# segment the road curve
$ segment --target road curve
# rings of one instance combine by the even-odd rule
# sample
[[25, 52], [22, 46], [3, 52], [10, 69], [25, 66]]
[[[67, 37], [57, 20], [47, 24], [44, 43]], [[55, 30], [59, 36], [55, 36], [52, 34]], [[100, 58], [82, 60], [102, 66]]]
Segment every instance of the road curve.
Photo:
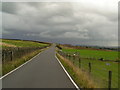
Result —
[[7, 76], [2, 79], [2, 87], [5, 88], [75, 88], [75, 87], [66, 74], [63, 70], [58, 62], [55, 57], [55, 46], [51, 46], [50, 48], [42, 52], [36, 57], [31, 61], [11, 74]]

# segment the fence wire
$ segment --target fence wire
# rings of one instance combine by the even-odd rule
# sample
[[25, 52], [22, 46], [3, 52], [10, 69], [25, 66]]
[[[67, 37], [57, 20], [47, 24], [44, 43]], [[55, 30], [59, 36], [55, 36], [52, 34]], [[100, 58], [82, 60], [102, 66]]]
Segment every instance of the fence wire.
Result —
[[[62, 50], [59, 50], [58, 53], [65, 58], [71, 61], [71, 63], [72, 61], [74, 65], [78, 67], [82, 70], [88, 72], [90, 76], [94, 78], [94, 80], [97, 80], [95, 81], [100, 82], [100, 84], [102, 83], [103, 88], [118, 88], [118, 76], [120, 77], [120, 75], [118, 75], [118, 65], [119, 62], [104, 61], [97, 59], [96, 59], [92, 57], [91, 58], [89, 57], [80, 57], [80, 54], [76, 52], [72, 53], [63, 52]], [[111, 74], [108, 72], [112, 72], [112, 74]]]

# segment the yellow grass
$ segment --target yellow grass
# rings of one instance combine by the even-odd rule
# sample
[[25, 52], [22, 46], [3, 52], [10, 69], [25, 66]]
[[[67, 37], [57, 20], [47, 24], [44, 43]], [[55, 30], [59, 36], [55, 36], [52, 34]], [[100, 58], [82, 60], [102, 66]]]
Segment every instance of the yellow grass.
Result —
[[60, 60], [61, 62], [69, 73], [73, 79], [77, 84], [80, 88], [97, 88], [98, 87], [90, 77], [91, 76], [87, 75], [89, 74], [83, 71], [79, 68], [74, 65], [71, 61], [65, 58], [58, 54], [57, 55], [57, 56]]
[[1, 46], [12, 47], [17, 47], [14, 45], [1, 42], [0, 43]]

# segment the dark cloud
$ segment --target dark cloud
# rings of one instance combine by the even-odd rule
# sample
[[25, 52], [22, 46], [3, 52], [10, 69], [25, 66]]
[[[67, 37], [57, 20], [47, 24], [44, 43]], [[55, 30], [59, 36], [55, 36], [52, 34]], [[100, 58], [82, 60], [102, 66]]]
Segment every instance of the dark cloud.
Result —
[[8, 13], [12, 14], [16, 14], [18, 9], [18, 6], [17, 5], [19, 4], [15, 3], [7, 3], [3, 2], [2, 5], [2, 11]]
[[117, 45], [117, 36], [118, 38], [117, 31], [117, 11], [112, 11], [115, 9], [109, 9], [104, 7], [104, 9], [100, 8], [96, 6], [88, 6], [82, 3], [55, 3], [41, 3], [43, 2], [37, 3], [30, 2], [28, 3], [11, 3], [5, 2], [7, 3], [3, 3], [2, 7], [3, 15], [3, 37], [10, 38], [18, 38], [27, 39], [47, 41], [51, 42], [75, 44], [90, 45], [106, 45], [108, 46]]

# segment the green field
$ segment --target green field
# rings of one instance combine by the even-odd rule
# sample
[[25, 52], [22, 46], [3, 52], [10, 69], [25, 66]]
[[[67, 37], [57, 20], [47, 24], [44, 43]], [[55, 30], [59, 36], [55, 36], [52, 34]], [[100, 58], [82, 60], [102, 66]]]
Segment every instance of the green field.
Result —
[[6, 43], [4, 44], [6, 45], [3, 44], [3, 48], [9, 47], [13, 46], [12, 47], [14, 46], [15, 47], [41, 47], [49, 45], [47, 44], [41, 43], [29, 41], [17, 40], [10, 40], [2, 39], [2, 43]]
[[72, 48], [68, 49], [63, 48], [63, 51], [68, 53], [72, 53], [79, 52], [79, 55], [82, 57], [94, 58], [98, 59], [103, 58], [106, 60], [118, 60], [118, 52], [116, 51], [106, 51], [98, 50], [94, 50], [80, 49], [82, 50], [78, 49], [70, 49]]
[[[96, 60], [98, 59], [94, 60], [86, 59], [82, 58], [81, 61], [81, 69], [86, 72], [89, 72], [89, 63], [91, 63], [91, 71], [90, 75], [93, 79], [95, 82], [99, 84], [100, 88], [107, 88], [108, 86], [108, 72], [111, 71], [112, 71], [112, 88], [118, 88], [118, 63], [116, 62], [104, 61]], [[118, 57], [117, 55], [118, 53], [114, 51], [107, 51], [89, 50], [85, 49], [87, 50], [83, 49], [85, 50], [71, 49], [71, 48], [69, 49], [63, 48], [62, 51], [67, 53], [72, 54], [76, 52], [79, 52], [80, 57], [92, 57], [99, 58], [103, 57], [105, 59], [110, 60], [114, 60]], [[79, 66], [79, 62], [78, 58], [74, 59], [72, 56], [71, 58], [67, 57], [69, 59], [77, 66]], [[88, 74], [89, 76], [89, 73]]]

